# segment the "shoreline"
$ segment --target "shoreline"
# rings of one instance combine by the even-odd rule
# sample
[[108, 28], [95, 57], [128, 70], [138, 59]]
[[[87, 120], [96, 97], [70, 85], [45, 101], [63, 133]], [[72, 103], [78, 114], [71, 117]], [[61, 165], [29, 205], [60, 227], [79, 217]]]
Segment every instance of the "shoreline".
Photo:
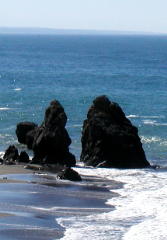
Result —
[[0, 165], [0, 184], [3, 183], [27, 183], [27, 181], [20, 179], [21, 180], [15, 179], [11, 179], [10, 177], [11, 173], [12, 175], [15, 174], [29, 174], [33, 173], [33, 171], [29, 169], [27, 169], [26, 170], [25, 165]]
[[59, 239], [63, 237], [66, 229], [56, 221], [59, 218], [78, 216], [82, 217], [101, 213], [113, 211], [115, 207], [106, 204], [107, 200], [118, 195], [110, 191], [112, 184], [114, 189], [117, 184], [114, 186], [114, 181], [110, 181], [99, 177], [91, 176], [83, 176], [83, 182], [74, 182], [66, 180], [61, 180], [57, 179], [55, 174], [45, 171], [36, 171], [24, 168], [25, 165], [1, 165], [0, 170], [0, 235], [5, 236], [4, 240], [8, 239], [9, 235], [13, 233], [15, 237], [12, 239], [17, 239], [18, 236], [27, 231], [27, 236], [23, 239], [32, 239], [37, 234], [39, 239], [51, 240], [52, 239]]
[[3, 165], [5, 164], [1, 165], [0, 166], [0, 175], [9, 174], [22, 174], [31, 173], [34, 171], [26, 168], [25, 169], [26, 164], [9, 165]]

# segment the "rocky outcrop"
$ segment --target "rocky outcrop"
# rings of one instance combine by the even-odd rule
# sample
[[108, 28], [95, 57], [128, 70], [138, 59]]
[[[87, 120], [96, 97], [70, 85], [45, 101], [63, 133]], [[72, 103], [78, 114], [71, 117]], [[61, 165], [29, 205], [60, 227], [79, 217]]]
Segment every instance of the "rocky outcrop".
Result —
[[25, 151], [21, 151], [19, 156], [17, 160], [18, 162], [23, 163], [29, 163], [30, 161], [29, 156]]
[[1, 166], [4, 162], [4, 161], [1, 157], [0, 159], [0, 164]]
[[34, 123], [30, 122], [22, 122], [17, 125], [16, 133], [19, 143], [26, 144], [28, 148], [33, 150], [34, 156], [31, 162], [34, 164], [58, 164], [68, 166], [68, 167], [75, 166], [76, 162], [75, 157], [72, 153], [69, 152], [69, 145], [71, 144], [71, 140], [65, 127], [67, 121], [67, 117], [61, 104], [56, 99], [50, 103], [50, 106], [46, 110], [44, 120], [40, 127]]
[[17, 137], [19, 142], [23, 144], [27, 144], [26, 137], [27, 139], [27, 134], [31, 131], [37, 128], [37, 124], [36, 124], [32, 122], [21, 122], [17, 124], [16, 133]]
[[19, 157], [18, 149], [13, 145], [10, 145], [6, 150], [4, 155], [3, 158], [5, 164], [14, 164]]
[[36, 127], [36, 128], [30, 131], [26, 134], [26, 143], [24, 144], [26, 144], [28, 149], [32, 150], [33, 148], [33, 143], [36, 135], [38, 131], [38, 127]]
[[63, 107], [62, 106], [57, 100], [55, 100], [50, 103], [50, 106], [46, 109], [45, 116], [44, 120], [41, 126], [36, 129], [35, 130], [35, 134], [31, 132], [33, 141], [31, 144], [34, 153], [34, 157], [32, 161], [34, 163], [36, 163], [59, 164], [69, 166], [67, 167], [74, 166], [76, 163], [75, 156], [69, 152], [69, 145], [71, 144], [71, 140], [65, 127], [67, 121], [67, 117]]
[[82, 143], [82, 147], [81, 160], [87, 165], [102, 167], [127, 168], [140, 168], [149, 167], [150, 165], [146, 158], [140, 139], [138, 135], [138, 130], [126, 117], [120, 106], [116, 103], [111, 101], [105, 96], [100, 96], [95, 99], [87, 114], [87, 119], [84, 121], [81, 141]]
[[60, 172], [58, 174], [58, 178], [65, 180], [76, 181], [82, 181], [82, 179], [80, 175], [74, 170], [70, 168], [66, 168], [64, 169]]

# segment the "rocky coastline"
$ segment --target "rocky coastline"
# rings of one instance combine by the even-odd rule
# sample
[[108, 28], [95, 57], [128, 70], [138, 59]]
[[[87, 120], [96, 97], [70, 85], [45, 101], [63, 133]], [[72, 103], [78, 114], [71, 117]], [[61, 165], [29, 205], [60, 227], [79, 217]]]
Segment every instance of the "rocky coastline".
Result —
[[[150, 163], [147, 161], [138, 132], [138, 129], [132, 124], [118, 104], [109, 100], [109, 98], [104, 95], [96, 98], [93, 102], [88, 111], [87, 116], [83, 123], [82, 133], [81, 138], [82, 148], [80, 160], [82, 162], [87, 166], [98, 167], [117, 168], [121, 168], [125, 169], [130, 168], [146, 168], [151, 167]], [[81, 177], [72, 169], [76, 164], [76, 157], [70, 152], [69, 147], [71, 143], [71, 139], [66, 129], [67, 116], [61, 103], [57, 100], [53, 100], [45, 111], [44, 120], [39, 126], [35, 123], [26, 121], [18, 123], [16, 129], [16, 135], [19, 143], [24, 144], [33, 151], [33, 157], [31, 160], [26, 151], [22, 151], [19, 153], [18, 149], [13, 145], [9, 146], [4, 155], [0, 160], [1, 164], [10, 165], [23, 163], [29, 166], [38, 165], [43, 167], [40, 169], [46, 169], [52, 172], [56, 172], [61, 169], [60, 173], [57, 175], [62, 179], [68, 179], [74, 181], [81, 181]]]

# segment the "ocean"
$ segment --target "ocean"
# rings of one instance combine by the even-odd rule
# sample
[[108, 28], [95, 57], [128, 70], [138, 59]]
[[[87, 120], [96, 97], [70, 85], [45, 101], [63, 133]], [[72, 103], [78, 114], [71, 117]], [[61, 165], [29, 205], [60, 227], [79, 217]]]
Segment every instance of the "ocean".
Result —
[[[123, 240], [154, 239], [163, 240], [167, 238], [167, 232], [166, 228], [167, 198], [167, 109], [166, 105], [167, 99], [167, 36], [113, 35], [9, 35], [0, 35], [0, 152], [4, 152], [10, 144], [14, 144], [21, 150], [26, 148], [18, 143], [15, 133], [17, 123], [23, 121], [33, 121], [40, 125], [43, 120], [45, 110], [53, 99], [59, 100], [64, 107], [68, 117], [67, 128], [72, 140], [70, 150], [75, 154], [78, 161], [77, 171], [88, 177], [94, 177], [94, 187], [99, 177], [104, 186], [113, 193], [107, 194], [100, 189], [100, 198], [105, 203], [94, 208], [88, 200], [86, 205], [82, 206], [88, 214], [82, 214], [78, 204], [71, 205], [63, 206], [61, 214], [55, 216], [55, 223], [63, 229], [63, 235], [61, 239], [74, 239]], [[138, 127], [139, 133], [148, 161], [152, 164], [160, 165], [160, 169], [155, 170], [151, 169], [129, 170], [85, 168], [78, 162], [81, 150], [81, 137], [82, 125], [93, 99], [100, 95], [107, 95], [111, 101], [117, 102], [134, 125]], [[50, 205], [42, 204], [42, 197], [39, 210], [50, 212], [53, 217], [58, 208], [55, 202], [48, 201]], [[80, 183], [79, 183], [75, 189], [83, 197]], [[114, 188], [108, 181], [120, 183]], [[71, 214], [62, 214], [63, 210], [68, 208]], [[41, 185], [40, 191], [34, 190], [40, 195], [44, 190]], [[0, 235], [2, 226], [9, 226], [0, 223]], [[32, 210], [33, 201], [28, 202]], [[44, 239], [55, 239], [48, 235]], [[39, 226], [43, 229], [44, 222]]]

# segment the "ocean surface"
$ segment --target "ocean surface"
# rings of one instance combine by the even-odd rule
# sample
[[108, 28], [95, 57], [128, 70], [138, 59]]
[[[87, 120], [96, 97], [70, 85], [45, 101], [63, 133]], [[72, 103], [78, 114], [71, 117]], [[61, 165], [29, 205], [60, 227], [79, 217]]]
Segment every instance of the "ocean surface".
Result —
[[[107, 95], [112, 101], [117, 102], [134, 125], [138, 127], [140, 136], [147, 158], [151, 164], [160, 165], [160, 169], [156, 170], [147, 169], [143, 170], [130, 170], [85, 168], [78, 163], [77, 171], [88, 177], [100, 178], [105, 188], [115, 193], [110, 195], [100, 190], [100, 197], [105, 204], [97, 203], [98, 207], [93, 207], [89, 201], [81, 205], [87, 215], [82, 214], [78, 205], [69, 205], [68, 201], [63, 205], [64, 209], [72, 209], [70, 214], [63, 214], [63, 210], [59, 216], [53, 214], [53, 209], [59, 209], [55, 202], [50, 202], [50, 196], [47, 204], [42, 204], [42, 198], [39, 197], [41, 211], [46, 211], [56, 218], [55, 222], [65, 234], [60, 239], [71, 239], [126, 240], [151, 239], [163, 240], [167, 238], [166, 226], [167, 222], [167, 104], [167, 36], [120, 36], [100, 36], [40, 35], [0, 35], [0, 153], [4, 151], [10, 144], [14, 144], [21, 150], [26, 148], [17, 142], [15, 131], [17, 123], [23, 121], [33, 121], [40, 124], [44, 117], [44, 111], [53, 99], [60, 100], [68, 116], [67, 129], [72, 139], [71, 150], [79, 160], [81, 149], [80, 141], [83, 121], [94, 98], [100, 95]], [[33, 203], [31, 199], [33, 190], [29, 189], [27, 194], [30, 200], [27, 205], [32, 207]], [[41, 185], [39, 189], [34, 190], [37, 195], [41, 196], [41, 192], [45, 191]], [[107, 185], [109, 181], [117, 181], [119, 186], [113, 188], [111, 184]], [[0, 224], [0, 234], [2, 229], [10, 225], [9, 223]], [[77, 185], [79, 196], [83, 198], [81, 186]], [[40, 229], [46, 230], [45, 221], [41, 222]], [[53, 239], [52, 235], [47, 235], [41, 239]], [[96, 192], [93, 188], [91, 194]], [[0, 211], [4, 208], [0, 206]], [[55, 225], [51, 222], [51, 226]]]

